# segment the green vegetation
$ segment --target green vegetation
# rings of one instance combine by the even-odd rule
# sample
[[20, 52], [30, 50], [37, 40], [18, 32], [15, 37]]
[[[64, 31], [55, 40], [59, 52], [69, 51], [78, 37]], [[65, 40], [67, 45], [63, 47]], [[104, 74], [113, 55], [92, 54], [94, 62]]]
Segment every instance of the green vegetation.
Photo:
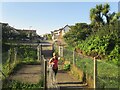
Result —
[[83, 54], [88, 55], [93, 57], [98, 55], [100, 59], [105, 59], [109, 61], [114, 63], [114, 64], [118, 65], [119, 51], [118, 42], [117, 44], [118, 40], [117, 42], [118, 38], [118, 35], [117, 37], [118, 31], [116, 30], [119, 30], [115, 27], [109, 28], [109, 26], [105, 26], [99, 29], [101, 30], [99, 31], [94, 34], [90, 35], [87, 39], [77, 46], [77, 48], [79, 48], [82, 52]]
[[[8, 62], [6, 62], [6, 63], [2, 65], [3, 69], [4, 70], [2, 70], [5, 75], [7, 77], [5, 77], [3, 78], [3, 89], [7, 89], [5, 88], [10, 89], [19, 89], [20, 90], [24, 88], [25, 89], [37, 89], [35, 88], [40, 89], [42, 86], [43, 88], [43, 79], [42, 81], [43, 77], [39, 82], [40, 83], [35, 84], [25, 83], [23, 83], [19, 81], [11, 80], [13, 81], [9, 80], [8, 82], [7, 78], [5, 78], [8, 77], [9, 77], [10, 74], [15, 73], [17, 73], [15, 72], [22, 68], [23, 64], [39, 64], [40, 62], [33, 60], [27, 59], [29, 60], [25, 59], [24, 60], [20, 61], [22, 62], [16, 63], [13, 65], [12, 63]], [[12, 68], [10, 68], [11, 65]]]
[[[88, 34], [89, 36], [91, 32], [91, 27], [85, 23], [76, 23], [75, 26], [71, 26], [71, 31], [70, 31], [64, 35], [64, 37], [65, 41], [69, 44], [68, 45], [73, 47], [77, 45], [79, 44], [77, 43], [79, 43], [87, 38]], [[87, 30], [87, 28], [88, 28], [88, 29]]]
[[12, 42], [17, 43], [24, 42], [29, 43], [27, 42], [36, 43], [34, 42], [39, 43], [40, 42], [42, 38], [37, 34], [35, 30], [34, 29], [34, 33], [33, 30], [24, 30], [20, 29], [22, 30], [18, 29], [17, 29], [13, 27], [9, 26], [9, 24], [7, 23], [1, 23], [2, 25], [2, 42], [3, 44], [7, 42], [8, 43], [14, 43]]
[[[2, 59], [2, 65], [1, 63], [2, 67], [2, 71], [6, 77], [8, 77], [10, 73], [11, 73], [14, 68], [15, 66], [16, 68], [16, 65], [20, 63], [20, 59], [18, 58], [17, 57], [15, 61], [15, 52], [13, 48], [11, 48], [8, 52], [4, 52], [3, 50]], [[2, 78], [5, 79], [5, 77]]]
[[46, 38], [46, 40], [52, 40], [52, 35], [50, 34], [46, 34], [42, 37]]
[[[2, 33], [2, 63], [0, 65], [2, 68], [2, 70], [0, 70], [2, 74], [0, 77], [1, 79], [2, 77], [3, 84], [3, 88], [6, 89], [19, 89], [21, 90], [21, 88], [41, 88], [43, 85], [43, 80], [40, 80], [40, 82], [36, 84], [23, 83], [18, 81], [12, 81], [8, 80], [10, 74], [11, 75], [12, 73], [16, 73], [16, 71], [17, 71], [21, 68], [23, 64], [40, 64], [40, 61], [37, 61], [37, 52], [36, 47], [27, 46], [21, 45], [16, 46], [12, 45], [13, 42], [17, 43], [24, 42], [24, 41], [29, 39], [30, 40], [34, 39], [34, 37], [33, 37], [31, 32], [30, 36], [31, 35], [28, 39], [27, 34], [23, 33], [21, 33], [13, 32], [17, 29], [11, 27], [7, 24], [3, 24], [2, 27], [3, 32]], [[9, 43], [10, 43], [10, 45], [6, 44]], [[39, 36], [35, 36], [36, 38]]]
[[32, 60], [30, 59], [35, 60], [37, 60], [37, 52], [36, 48], [33, 48], [29, 46], [21, 46], [19, 47], [18, 48], [18, 55], [20, 55], [23, 59], [24, 57], [24, 61], [25, 59], [28, 60]]
[[[118, 66], [113, 63], [112, 63], [109, 61], [106, 62], [105, 60], [97, 60], [97, 87], [100, 88], [118, 88], [119, 85], [118, 76], [119, 73], [118, 68], [119, 70]], [[75, 52], [74, 58], [74, 62], [75, 66], [76, 66], [81, 69], [84, 73], [92, 77], [93, 79], [94, 67], [94, 63], [93, 58], [87, 57], [86, 57]], [[66, 49], [64, 49], [64, 57], [65, 61], [70, 61], [70, 64], [74, 63], [73, 62], [73, 51], [68, 48]], [[69, 64], [65, 64], [67, 65], [63, 67], [65, 68], [63, 69], [68, 70]]]
[[119, 88], [119, 82], [118, 77], [119, 79], [118, 75], [119, 71], [118, 72], [118, 67], [116, 65], [105, 62], [98, 61], [97, 63], [98, 63], [97, 69], [98, 75], [97, 79], [98, 81], [97, 82], [98, 86], [96, 87], [100, 88], [102, 87], [105, 88]]
[[[90, 18], [91, 22], [90, 24], [82, 23], [77, 23], [73, 26], [71, 26], [71, 30], [67, 33], [64, 35], [64, 39], [68, 45], [68, 47], [73, 47], [72, 51], [73, 49], [74, 51], [74, 49], [81, 54], [82, 54], [82, 56], [75, 54], [75, 58], [74, 56], [75, 61], [75, 65], [81, 69], [87, 74], [91, 76], [93, 79], [93, 60], [90, 59], [92, 58], [86, 58], [83, 56], [93, 57], [97, 56], [98, 61], [97, 62], [97, 74], [98, 74], [97, 78], [97, 82], [98, 88], [119, 88], [118, 74], [118, 70], [120, 54], [120, 46], [119, 48], [120, 42], [120, 35], [117, 33], [120, 33], [120, 27], [119, 29], [120, 23], [120, 12], [116, 13], [115, 12], [111, 13], [110, 12], [110, 6], [107, 4], [103, 4], [105, 5], [99, 4], [101, 5], [96, 5], [96, 7], [91, 9], [90, 12]], [[72, 64], [73, 62], [73, 54], [71, 50], [69, 49], [70, 50], [66, 49], [64, 53], [65, 59], [69, 60]]]
[[119, 53], [120, 53], [119, 43], [120, 41], [119, 37], [120, 37], [118, 34], [120, 30], [119, 28], [120, 24], [120, 19], [119, 21], [120, 15], [120, 13], [114, 13], [116, 12], [110, 13], [110, 6], [107, 4], [103, 4], [105, 5], [99, 4], [101, 5], [96, 5], [96, 7], [91, 9], [90, 12], [90, 16], [91, 22], [90, 24], [82, 23], [77, 23], [73, 26], [71, 26], [71, 30], [67, 33], [64, 35], [64, 39], [70, 47], [75, 47], [73, 48], [79, 49], [82, 54], [93, 57], [98, 55], [99, 59], [103, 59], [110, 62], [116, 64], [114, 65], [118, 65], [118, 58], [120, 57]]
[[[97, 76], [98, 74], [97, 79], [97, 88], [118, 88], [119, 84], [118, 77], [118, 67], [113, 64], [112, 64], [105, 62], [101, 61], [97, 61]], [[85, 72], [93, 78], [93, 70], [94, 66], [93, 68], [94, 64], [93, 66], [93, 60], [91, 60], [88, 58], [82, 58], [84, 59], [77, 60], [76, 65]]]
[[[28, 47], [29, 46], [21, 46], [17, 47], [5, 45], [3, 48], [2, 59], [2, 70], [3, 72], [6, 76], [7, 78], [9, 75], [13, 70], [16, 66], [17, 65], [21, 63], [24, 64], [31, 64], [29, 63], [34, 64], [40, 63], [41, 62], [37, 61], [37, 56], [36, 49]], [[15, 52], [14, 48], [16, 48], [17, 51], [16, 56], [16, 60], [15, 57]], [[4, 76], [3, 79], [5, 78]], [[8, 48], [5, 48], [6, 47]]]
[[97, 4], [95, 8], [91, 8], [90, 12], [90, 16], [91, 22], [94, 26], [95, 25], [96, 28], [102, 26], [100, 25], [109, 24], [113, 24], [115, 20], [116, 21], [119, 17], [119, 14], [115, 13], [116, 12], [110, 13], [110, 5], [106, 3], [107, 4], [101, 5], [103, 4], [98, 5]]
[[63, 70], [68, 71], [70, 70], [70, 65], [71, 64], [67, 63], [65, 64], [64, 65]]
[[14, 81], [9, 81], [9, 84], [8, 82], [3, 84], [3, 89], [15, 89], [19, 90], [24, 89], [41, 89], [39, 88], [43, 87], [43, 80], [42, 80], [38, 83], [36, 84], [24, 83], [18, 81], [12, 80]]
[[[5, 88], [10, 89], [19, 89], [26, 88], [24, 89], [31, 88], [41, 88], [43, 85], [43, 80], [40, 80], [40, 82], [36, 84], [24, 83], [17, 81], [10, 81], [6, 79], [8, 78], [10, 74], [15, 73], [21, 68], [23, 64], [40, 64], [40, 61], [37, 61], [37, 56], [36, 49], [26, 46], [19, 46], [17, 47], [13, 46], [9, 46], [7, 45], [2, 48], [4, 48], [3, 51], [2, 57], [3, 59], [1, 66], [2, 64], [2, 72], [5, 74], [2, 76], [3, 82], [3, 90], [4, 88], [7, 89]], [[15, 49], [16, 47], [17, 52], [18, 53], [16, 53]], [[15, 58], [15, 52], [16, 54], [16, 59]], [[5, 48], [6, 47], [8, 48]]]

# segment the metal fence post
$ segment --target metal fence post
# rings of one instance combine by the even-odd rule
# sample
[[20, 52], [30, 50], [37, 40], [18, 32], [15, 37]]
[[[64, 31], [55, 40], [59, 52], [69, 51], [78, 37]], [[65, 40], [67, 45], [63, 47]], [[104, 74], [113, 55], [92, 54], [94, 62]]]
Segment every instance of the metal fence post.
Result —
[[94, 58], [94, 89], [98, 88], [97, 87], [97, 61], [95, 57]]

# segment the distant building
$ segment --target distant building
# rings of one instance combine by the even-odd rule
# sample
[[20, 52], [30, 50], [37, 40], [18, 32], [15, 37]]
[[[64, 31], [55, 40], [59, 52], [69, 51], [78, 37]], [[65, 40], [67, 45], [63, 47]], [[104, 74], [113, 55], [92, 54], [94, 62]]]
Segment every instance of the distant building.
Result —
[[69, 32], [70, 28], [70, 26], [66, 25], [62, 30], [62, 37], [65, 33]]
[[36, 31], [37, 30], [30, 30], [22, 29], [24, 30], [18, 29], [17, 30], [18, 32], [23, 35], [26, 35], [27, 38], [24, 40], [31, 41], [32, 39], [32, 42], [40, 42], [42, 39], [42, 37], [37, 34]]
[[65, 35], [68, 31], [69, 33], [70, 27], [71, 26], [67, 25], [63, 28], [61, 28], [58, 30], [51, 31], [52, 36], [52, 40], [55, 41], [56, 41], [63, 38], [64, 34]]
[[[4, 30], [6, 30], [10, 33], [17, 34], [19, 34], [19, 32], [17, 32], [15, 28], [11, 26], [10, 27], [8, 23], [1, 23], [0, 21], [0, 23], [2, 26], [2, 30], [6, 29]], [[3, 28], [4, 28], [5, 29], [3, 29]]]
[[[20, 38], [18, 39], [23, 41], [26, 40], [30, 40], [28, 41], [32, 40], [30, 41], [40, 42], [41, 41], [41, 37], [36, 33], [36, 30], [30, 30], [22, 29], [24, 30], [20, 29], [17, 29], [13, 27], [9, 26], [9, 24], [7, 23], [1, 23], [0, 21], [1, 26], [2, 24], [2, 30], [3, 30], [2, 34], [4, 32], [5, 35], [10, 37], [8, 37], [9, 40], [13, 40], [17, 38], [17, 39]], [[9, 35], [8, 36], [8, 34], [9, 34]]]
[[0, 21], [0, 23], [2, 26], [3, 27], [9, 26], [8, 25], [8, 23], [1, 23]]
[[37, 36], [36, 30], [28, 30], [22, 29], [24, 30], [19, 29], [15, 30], [22, 34], [26, 34], [28, 36], [26, 37]]

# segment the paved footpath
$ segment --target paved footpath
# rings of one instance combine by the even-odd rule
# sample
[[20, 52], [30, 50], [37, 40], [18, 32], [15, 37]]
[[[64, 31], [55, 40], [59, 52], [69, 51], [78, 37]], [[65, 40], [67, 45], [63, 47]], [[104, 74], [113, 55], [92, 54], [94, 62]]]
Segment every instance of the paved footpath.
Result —
[[10, 75], [9, 79], [11, 80], [15, 80], [20, 81], [26, 83], [35, 83], [33, 84], [40, 82], [38, 81], [42, 78], [40, 78], [41, 72], [41, 65], [22, 65], [21, 69], [19, 70], [15, 73], [11, 75]]
[[67, 72], [62, 70], [59, 70], [57, 76], [56, 80], [56, 84], [54, 84], [52, 85], [50, 80], [49, 79], [51, 77], [48, 76], [48, 90], [77, 90], [81, 89], [86, 88], [86, 84], [84, 84], [74, 77], [74, 76]]

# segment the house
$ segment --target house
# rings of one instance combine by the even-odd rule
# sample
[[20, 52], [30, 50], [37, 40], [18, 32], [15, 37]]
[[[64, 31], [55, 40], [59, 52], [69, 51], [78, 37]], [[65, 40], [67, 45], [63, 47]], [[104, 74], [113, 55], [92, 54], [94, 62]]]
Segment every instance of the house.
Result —
[[62, 30], [55, 30], [51, 32], [52, 36], [52, 40], [55, 41], [59, 38], [61, 34], [60, 35], [61, 31]]
[[20, 40], [25, 41], [27, 41], [25, 40], [29, 41], [32, 40], [30, 41], [40, 42], [41, 41], [41, 37], [36, 33], [36, 30], [31, 30], [21, 29], [17, 29], [11, 26], [7, 23], [1, 23], [0, 21], [0, 25], [2, 26], [2, 34], [5, 39], [12, 40], [17, 40], [22, 41]]
[[[4, 30], [3, 32], [9, 32], [9, 33], [13, 33], [13, 34], [19, 34], [19, 32], [16, 31], [16, 29], [13, 27], [12, 26], [9, 26], [9, 24], [8, 23], [2, 23], [0, 22], [1, 25], [2, 25], [2, 30]], [[5, 31], [6, 30], [6, 31]]]
[[0, 25], [2, 25], [2, 28], [8, 26], [8, 23], [1, 23], [0, 21]]
[[64, 35], [68, 32], [69, 32], [70, 28], [70, 27], [71, 26], [67, 25], [63, 28], [61, 28], [58, 30], [51, 31], [52, 36], [52, 40], [55, 41], [62, 39]]
[[67, 24], [62, 30], [62, 37], [65, 33], [69, 32], [70, 28], [69, 24], [68, 26]]
[[25, 35], [27, 37], [23, 39], [26, 41], [26, 40], [29, 41], [36, 42], [40, 42], [42, 40], [41, 36], [39, 36], [36, 32], [36, 30], [30, 30], [22, 29], [24, 30], [18, 29], [17, 30], [21, 35]]
[[22, 29], [24, 30], [19, 29], [15, 30], [22, 34], [26, 34], [28, 38], [32, 36], [32, 37], [37, 35], [36, 30], [28, 30]]

